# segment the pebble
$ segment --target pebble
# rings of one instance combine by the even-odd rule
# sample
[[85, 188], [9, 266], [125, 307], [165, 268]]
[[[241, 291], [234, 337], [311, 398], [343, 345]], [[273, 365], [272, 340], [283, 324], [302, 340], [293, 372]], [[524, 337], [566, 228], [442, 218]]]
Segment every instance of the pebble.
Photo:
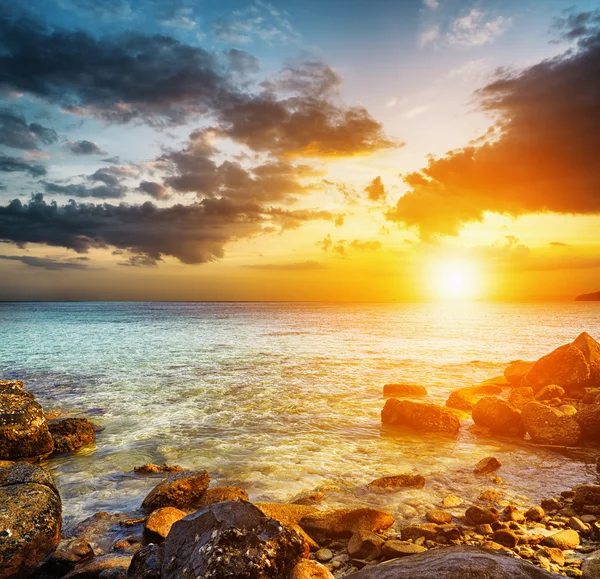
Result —
[[334, 555], [333, 555], [332, 551], [326, 548], [321, 548], [315, 552], [315, 559], [320, 562], [323, 563], [328, 562], [332, 559]]

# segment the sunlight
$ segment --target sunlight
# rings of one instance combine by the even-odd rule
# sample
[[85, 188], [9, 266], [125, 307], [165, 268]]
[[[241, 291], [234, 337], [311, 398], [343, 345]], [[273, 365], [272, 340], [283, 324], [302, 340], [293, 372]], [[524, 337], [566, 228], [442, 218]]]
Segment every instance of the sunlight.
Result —
[[431, 269], [430, 280], [431, 290], [435, 297], [439, 299], [472, 299], [476, 296], [478, 288], [478, 273], [474, 263], [463, 259], [457, 259], [453, 260], [446, 260], [434, 263]]

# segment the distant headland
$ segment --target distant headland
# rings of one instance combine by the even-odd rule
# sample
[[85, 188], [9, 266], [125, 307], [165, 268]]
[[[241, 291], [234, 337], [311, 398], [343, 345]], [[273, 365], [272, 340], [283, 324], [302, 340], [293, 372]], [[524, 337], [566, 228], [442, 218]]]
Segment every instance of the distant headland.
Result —
[[600, 291], [592, 293], [579, 295], [575, 299], [575, 301], [600, 301]]

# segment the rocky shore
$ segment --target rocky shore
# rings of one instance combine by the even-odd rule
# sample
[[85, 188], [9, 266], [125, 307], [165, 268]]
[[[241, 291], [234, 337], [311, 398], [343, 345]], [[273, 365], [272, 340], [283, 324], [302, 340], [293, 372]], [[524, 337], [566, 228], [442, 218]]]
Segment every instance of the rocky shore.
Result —
[[[283, 503], [253, 502], [243, 488], [215, 485], [207, 471], [190, 471], [176, 465], [143, 465], [133, 468], [132, 476], [157, 478], [157, 484], [140, 504], [139, 510], [128, 513], [100, 513], [64, 528], [60, 495], [52, 476], [36, 462], [95, 443], [99, 428], [87, 419], [47, 415], [20, 381], [0, 380], [0, 578], [80, 579], [271, 578], [292, 579], [346, 577], [354, 579], [454, 579], [485, 576], [489, 579], [565, 577], [600, 578], [600, 476], [591, 474], [589, 482], [526, 506], [505, 500], [499, 490], [503, 466], [493, 455], [468, 466], [483, 488], [477, 502], [450, 493], [425, 513], [423, 520], [403, 526], [391, 513], [368, 506], [331, 510], [323, 507], [323, 500], [334, 487], [319, 487]], [[555, 449], [584, 448], [594, 454], [600, 445], [600, 344], [586, 334], [533, 362], [512, 362], [501, 377], [451, 392], [444, 406], [427, 402], [427, 389], [417, 384], [385, 384], [385, 403], [381, 414], [382, 426], [401, 436], [404, 429], [451, 438], [467, 428], [477, 436], [507, 438]], [[365, 488], [371, 493], [390, 493], [427, 487], [429, 481], [420, 474], [400, 472], [371, 481]]]

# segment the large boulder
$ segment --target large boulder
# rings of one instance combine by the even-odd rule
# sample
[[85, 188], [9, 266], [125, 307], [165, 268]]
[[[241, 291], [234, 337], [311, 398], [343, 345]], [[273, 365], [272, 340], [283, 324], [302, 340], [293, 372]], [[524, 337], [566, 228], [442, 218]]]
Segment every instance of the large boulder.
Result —
[[298, 534], [265, 515], [255, 506], [247, 502], [231, 501], [210, 505], [182, 519], [174, 524], [165, 542], [164, 560], [162, 570], [162, 579], [195, 579], [199, 577], [226, 579], [274, 579], [287, 577], [304, 553], [304, 544]]
[[68, 418], [64, 419], [56, 419], [48, 422], [48, 427], [54, 441], [54, 454], [71, 452], [95, 442], [95, 432], [96, 428], [94, 424], [85, 418]]
[[298, 525], [303, 517], [319, 512], [314, 506], [284, 503], [274, 503], [258, 502], [254, 505], [259, 508], [265, 515], [279, 522], [285, 526], [297, 532], [304, 540], [308, 548], [314, 550], [318, 549], [318, 544]]
[[161, 579], [161, 572], [163, 561], [163, 545], [159, 546], [155, 544], [149, 544], [141, 549], [133, 555], [128, 571], [128, 579]]
[[598, 579], [600, 576], [600, 549], [592, 553], [585, 558], [582, 565], [582, 573], [583, 571], [582, 579]]
[[561, 411], [538, 402], [531, 402], [524, 407], [522, 413], [523, 423], [533, 442], [538, 444], [542, 444], [566, 446], [575, 446], [581, 437], [581, 430], [577, 421], [574, 417], [565, 415]]
[[577, 509], [587, 505], [600, 505], [600, 485], [592, 484], [582, 484], [575, 487], [575, 494], [573, 498], [573, 503]]
[[532, 388], [528, 387], [516, 387], [512, 389], [508, 398], [508, 402], [517, 409], [521, 410], [529, 403], [535, 401], [535, 396]]
[[360, 571], [348, 575], [346, 579], [504, 579], [548, 579], [557, 578], [562, 576], [548, 572], [500, 551], [493, 551], [476, 547], [459, 545], [454, 547], [434, 549], [429, 551], [394, 560], [378, 565], [365, 567]]
[[549, 354], [539, 359], [523, 379], [522, 384], [533, 388], [536, 393], [545, 386], [553, 384], [559, 385], [567, 392], [572, 392], [580, 390], [590, 381], [590, 367], [582, 351], [575, 344], [567, 344], [558, 348]]
[[408, 427], [417, 431], [454, 435], [458, 434], [460, 427], [460, 422], [456, 414], [447, 408], [433, 404], [416, 402], [392, 398], [387, 400], [381, 414], [382, 423], [391, 425]]
[[151, 513], [145, 522], [144, 527], [144, 538], [150, 543], [158, 544], [164, 541], [168, 535], [173, 524], [186, 516], [186, 513], [174, 507], [164, 507], [157, 509]]
[[398, 490], [402, 488], [414, 488], [419, 489], [425, 487], [425, 477], [421, 475], [405, 474], [395, 475], [383, 477], [374, 480], [367, 484], [368, 488], [373, 488], [389, 490]]
[[0, 579], [29, 577], [52, 551], [59, 539], [62, 519], [61, 508], [61, 500], [51, 475], [40, 467], [24, 463], [0, 462]]
[[395, 519], [388, 512], [368, 507], [361, 507], [354, 509], [342, 509], [315, 513], [302, 518], [299, 525], [313, 537], [313, 533], [330, 537], [345, 536], [349, 537], [359, 531], [366, 531], [375, 532], [387, 529], [393, 525]]
[[169, 477], [154, 487], [144, 500], [141, 507], [149, 513], [159, 508], [169, 506], [178, 508], [184, 510], [190, 510], [202, 506], [204, 495], [208, 487], [210, 480], [209, 474], [205, 471], [194, 472], [190, 471], [185, 471]]
[[34, 400], [34, 395], [30, 393], [23, 388], [23, 382], [19, 380], [0, 380], [0, 395], [9, 394], [15, 394]]
[[578, 412], [574, 416], [580, 427], [584, 439], [594, 442], [600, 441], [600, 400], [595, 403], [581, 406]]
[[577, 347], [583, 354], [589, 366], [590, 372], [589, 385], [598, 387], [600, 384], [600, 343], [598, 342], [587, 333], [583, 332], [573, 341], [573, 345]]
[[507, 436], [515, 436], [520, 437], [525, 434], [525, 429], [520, 411], [510, 403], [497, 397], [491, 396], [481, 398], [473, 408], [472, 417], [476, 425], [489, 429], [491, 433]]
[[47, 424], [42, 407], [34, 400], [28, 396], [18, 393], [0, 394], [0, 460], [45, 458], [54, 450], [54, 443]]
[[517, 360], [512, 362], [511, 362], [505, 370], [504, 375], [506, 379], [511, 386], [520, 386], [522, 381], [525, 376], [531, 369], [536, 362], [529, 362], [521, 360]]

